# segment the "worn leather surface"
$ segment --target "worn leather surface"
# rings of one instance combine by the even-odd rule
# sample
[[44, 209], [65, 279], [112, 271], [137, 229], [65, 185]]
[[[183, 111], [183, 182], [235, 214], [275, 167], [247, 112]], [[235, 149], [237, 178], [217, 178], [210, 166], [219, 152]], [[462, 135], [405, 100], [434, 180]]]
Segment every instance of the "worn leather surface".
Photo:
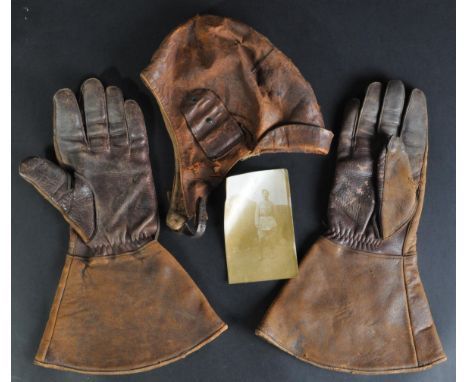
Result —
[[237, 21], [217, 16], [197, 16], [175, 29], [162, 43], [151, 59], [151, 63], [141, 74], [143, 81], [156, 98], [173, 143], [176, 165], [170, 208], [166, 221], [171, 229], [199, 236], [204, 232], [206, 225], [206, 201], [211, 190], [223, 181], [228, 171], [240, 160], [263, 153], [292, 152], [327, 154], [333, 134], [325, 129], [321, 113], [313, 90], [291, 61], [266, 38], [251, 28]]
[[[158, 231], [157, 206], [148, 152], [146, 130], [142, 112], [134, 100], [125, 101], [119, 88], [111, 86], [105, 89], [97, 79], [86, 80], [81, 88], [85, 121], [83, 121], [77, 99], [70, 89], [59, 90], [54, 96], [54, 145], [57, 158], [60, 166], [42, 158], [30, 158], [21, 163], [20, 174], [59, 209], [76, 232], [81, 236], [93, 255], [114, 254], [134, 249], [153, 239]], [[64, 167], [71, 169], [73, 174], [65, 171]]]
[[105, 89], [98, 79], [91, 78], [84, 82], [81, 90], [84, 108], [84, 122], [76, 97], [70, 89], [59, 90], [54, 97], [54, 145], [59, 166], [47, 160], [35, 157], [24, 160], [20, 167], [20, 175], [30, 183], [53, 205], [60, 211], [71, 227], [68, 254], [45, 331], [35, 358], [35, 363], [46, 367], [95, 374], [123, 374], [149, 370], [177, 360], [196, 350], [216, 337], [227, 328], [212, 309], [204, 296], [188, 275], [172, 256], [156, 241], [158, 232], [157, 204], [149, 159], [148, 143], [143, 115], [137, 103], [131, 100], [124, 101], [122, 93], [117, 87], [111, 86]]
[[396, 373], [422, 370], [445, 360], [445, 355], [435, 327], [417, 267], [416, 234], [422, 210], [426, 180], [428, 119], [425, 95], [420, 89], [414, 89], [407, 101], [403, 82], [390, 81], [384, 93], [381, 82], [369, 85], [362, 107], [357, 99], [352, 100], [347, 110], [339, 140], [335, 180], [330, 196], [328, 212], [328, 230], [312, 247], [301, 264], [298, 278], [289, 281], [271, 307], [257, 330], [257, 334], [289, 353], [304, 361], [329, 369], [354, 373]]
[[184, 357], [218, 336], [226, 327], [213, 311], [208, 302], [190, 277], [170, 254], [157, 241], [152, 241], [136, 251], [122, 254], [87, 258], [67, 255], [65, 264], [45, 331], [34, 362], [42, 366], [96, 374], [120, 374], [144, 371], [159, 367]]

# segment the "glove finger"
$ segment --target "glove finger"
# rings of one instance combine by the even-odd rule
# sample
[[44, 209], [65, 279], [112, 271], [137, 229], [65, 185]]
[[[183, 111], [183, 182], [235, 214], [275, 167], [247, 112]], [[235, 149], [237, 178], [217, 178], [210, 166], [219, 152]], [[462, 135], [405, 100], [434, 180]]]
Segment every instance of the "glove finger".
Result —
[[131, 152], [132, 156], [141, 156], [142, 160], [148, 158], [148, 143], [146, 129], [143, 114], [138, 104], [133, 100], [127, 100], [124, 105], [125, 109], [125, 113], [128, 129], [130, 144]]
[[416, 201], [417, 185], [413, 180], [411, 176], [411, 165], [403, 143], [399, 137], [392, 136], [389, 141], [381, 156], [378, 166], [380, 214], [380, 222], [381, 234], [383, 238], [387, 238], [393, 234], [405, 224], [413, 216], [416, 206]]
[[370, 144], [376, 132], [377, 121], [380, 105], [381, 88], [382, 84], [378, 82], [374, 82], [369, 85], [366, 94], [360, 114], [355, 135], [355, 151], [360, 151], [366, 153], [370, 153]]
[[339, 139], [337, 151], [337, 155], [338, 159], [343, 159], [350, 155], [351, 153], [353, 142], [353, 137], [355, 130], [359, 114], [360, 101], [357, 99], [352, 99], [348, 104], [345, 111], [344, 116], [344, 120], [340, 134]]
[[399, 126], [401, 121], [401, 117], [404, 105], [405, 95], [405, 89], [403, 83], [398, 80], [393, 80], [388, 83], [385, 94], [378, 128], [378, 132], [386, 136], [390, 136], [397, 135]]
[[110, 145], [120, 147], [128, 145], [128, 135], [125, 115], [123, 94], [119, 88], [115, 86], [110, 86], [106, 88], [107, 110], [109, 126]]
[[36, 157], [24, 159], [20, 165], [19, 173], [24, 179], [30, 183], [48, 200], [55, 205], [69, 190], [69, 175], [60, 167], [45, 159]]
[[414, 89], [411, 94], [410, 100], [407, 107], [401, 131], [401, 138], [405, 146], [410, 162], [412, 175], [415, 182], [419, 182], [422, 168], [427, 147], [428, 125], [428, 118], [426, 98], [423, 92], [418, 89]]
[[71, 187], [71, 178], [62, 168], [51, 162], [45, 159], [36, 157], [26, 158], [20, 165], [19, 173], [24, 179], [35, 187], [38, 192], [56, 208], [61, 212], [65, 219], [80, 236], [84, 241], [88, 241], [94, 230], [94, 199], [91, 190], [83, 180], [77, 178], [75, 182], [75, 187]]
[[82, 121], [81, 113], [75, 96], [70, 89], [61, 89], [54, 94], [53, 101], [54, 110], [53, 114], [54, 134], [54, 142], [56, 154], [60, 162], [69, 166], [74, 167], [74, 157], [79, 153], [87, 150], [87, 143]]
[[108, 149], [109, 145], [109, 139], [107, 117], [106, 99], [103, 85], [97, 78], [90, 78], [84, 82], [81, 88], [83, 99], [86, 124], [87, 136], [90, 148], [93, 151], [102, 151]]

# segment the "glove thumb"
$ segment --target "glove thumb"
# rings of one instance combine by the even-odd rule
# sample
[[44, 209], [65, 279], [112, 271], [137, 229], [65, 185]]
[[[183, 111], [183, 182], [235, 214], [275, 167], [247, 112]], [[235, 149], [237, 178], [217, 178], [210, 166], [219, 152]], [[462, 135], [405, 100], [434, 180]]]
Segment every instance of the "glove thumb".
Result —
[[74, 184], [72, 184], [72, 177], [60, 167], [44, 158], [32, 157], [22, 161], [19, 168], [19, 172], [20, 176], [35, 187], [38, 192], [56, 208], [61, 212], [65, 219], [80, 236], [84, 242], [88, 242], [95, 231], [94, 198], [92, 191], [84, 179], [76, 175]]
[[381, 235], [384, 239], [392, 235], [411, 219], [414, 214], [417, 203], [417, 185], [414, 181], [412, 175], [410, 162], [403, 143], [399, 137], [392, 136], [383, 150], [380, 156], [378, 164], [378, 191], [380, 204], [379, 215]]

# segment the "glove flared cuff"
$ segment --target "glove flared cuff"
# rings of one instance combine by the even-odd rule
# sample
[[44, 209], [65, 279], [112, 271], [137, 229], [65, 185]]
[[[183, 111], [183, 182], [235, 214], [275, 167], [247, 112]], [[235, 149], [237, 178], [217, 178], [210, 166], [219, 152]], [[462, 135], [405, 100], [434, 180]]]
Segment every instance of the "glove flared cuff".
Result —
[[289, 281], [267, 313], [256, 334], [290, 354], [304, 361], [326, 369], [359, 374], [387, 374], [419, 371], [444, 361], [446, 357], [437, 333], [419, 274], [416, 254], [409, 256], [396, 256], [357, 251], [335, 243], [322, 237], [313, 246], [300, 265], [299, 277]]
[[44, 367], [90, 374], [129, 374], [150, 370], [178, 360], [197, 350], [220, 335], [227, 327], [213, 310], [204, 296], [189, 276], [171, 255], [159, 243], [152, 241], [137, 251], [118, 255], [87, 258], [68, 255], [65, 264], [47, 324], [34, 363]]

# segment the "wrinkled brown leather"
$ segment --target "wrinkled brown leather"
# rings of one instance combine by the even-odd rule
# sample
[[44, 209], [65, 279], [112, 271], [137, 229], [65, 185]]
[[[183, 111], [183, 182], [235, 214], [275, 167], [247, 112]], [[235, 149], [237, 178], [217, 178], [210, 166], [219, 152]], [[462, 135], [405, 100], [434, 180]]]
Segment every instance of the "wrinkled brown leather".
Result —
[[302, 360], [325, 368], [352, 373], [379, 374], [419, 371], [441, 362], [446, 358], [435, 327], [417, 267], [416, 234], [422, 209], [425, 188], [427, 160], [427, 112], [425, 96], [419, 89], [413, 90], [405, 112], [405, 89], [401, 81], [390, 81], [383, 97], [381, 83], [371, 83], [361, 108], [358, 100], [353, 100], [345, 114], [345, 121], [340, 135], [335, 180], [330, 197], [328, 213], [329, 230], [312, 247], [301, 263], [298, 277], [288, 282], [267, 313], [256, 334]]
[[156, 198], [149, 159], [145, 125], [142, 112], [136, 102], [130, 99], [124, 102], [121, 90], [111, 85], [105, 91], [98, 79], [88, 79], [82, 87], [86, 132], [82, 120], [81, 113], [75, 96], [70, 89], [59, 90], [54, 97], [54, 145], [57, 158], [62, 167], [70, 168], [74, 172], [73, 176], [51, 162], [41, 158], [31, 158], [24, 161], [20, 169], [21, 175], [35, 186], [64, 216], [74, 229], [81, 236], [93, 255], [115, 254], [138, 248], [155, 237], [158, 227]]
[[207, 198], [212, 189], [222, 182], [229, 170], [240, 160], [263, 153], [292, 152], [327, 154], [333, 134], [324, 128], [323, 120], [313, 90], [291, 61], [266, 38], [248, 26], [230, 19], [216, 16], [197, 16], [172, 32], [163, 42], [153, 56], [150, 64], [141, 74], [142, 79], [155, 96], [163, 114], [165, 124], [173, 143], [176, 161], [176, 168], [170, 206], [166, 221], [170, 228], [177, 231], [183, 230], [194, 235], [201, 235], [204, 231], [207, 217], [205, 208]]
[[77, 101], [71, 90], [63, 88], [54, 95], [54, 144], [59, 166], [42, 158], [28, 158], [20, 165], [20, 174], [60, 211], [71, 227], [68, 254], [45, 331], [34, 361], [40, 366], [92, 374], [127, 374], [153, 369], [182, 358], [215, 338], [227, 328], [212, 309], [204, 296], [176, 260], [156, 241], [158, 232], [157, 205], [149, 158], [148, 145], [143, 115], [137, 103], [131, 100], [124, 101], [120, 89], [112, 86], [105, 89], [97, 79], [89, 79], [82, 85], [85, 125]]
[[36, 364], [47, 367], [92, 374], [123, 374], [141, 372], [165, 365], [184, 357], [217, 337], [226, 327], [213, 311], [208, 302], [190, 277], [170, 254], [157, 241], [151, 241], [136, 251], [121, 254], [95, 257], [90, 258], [68, 255], [65, 264], [45, 331], [35, 359]]

